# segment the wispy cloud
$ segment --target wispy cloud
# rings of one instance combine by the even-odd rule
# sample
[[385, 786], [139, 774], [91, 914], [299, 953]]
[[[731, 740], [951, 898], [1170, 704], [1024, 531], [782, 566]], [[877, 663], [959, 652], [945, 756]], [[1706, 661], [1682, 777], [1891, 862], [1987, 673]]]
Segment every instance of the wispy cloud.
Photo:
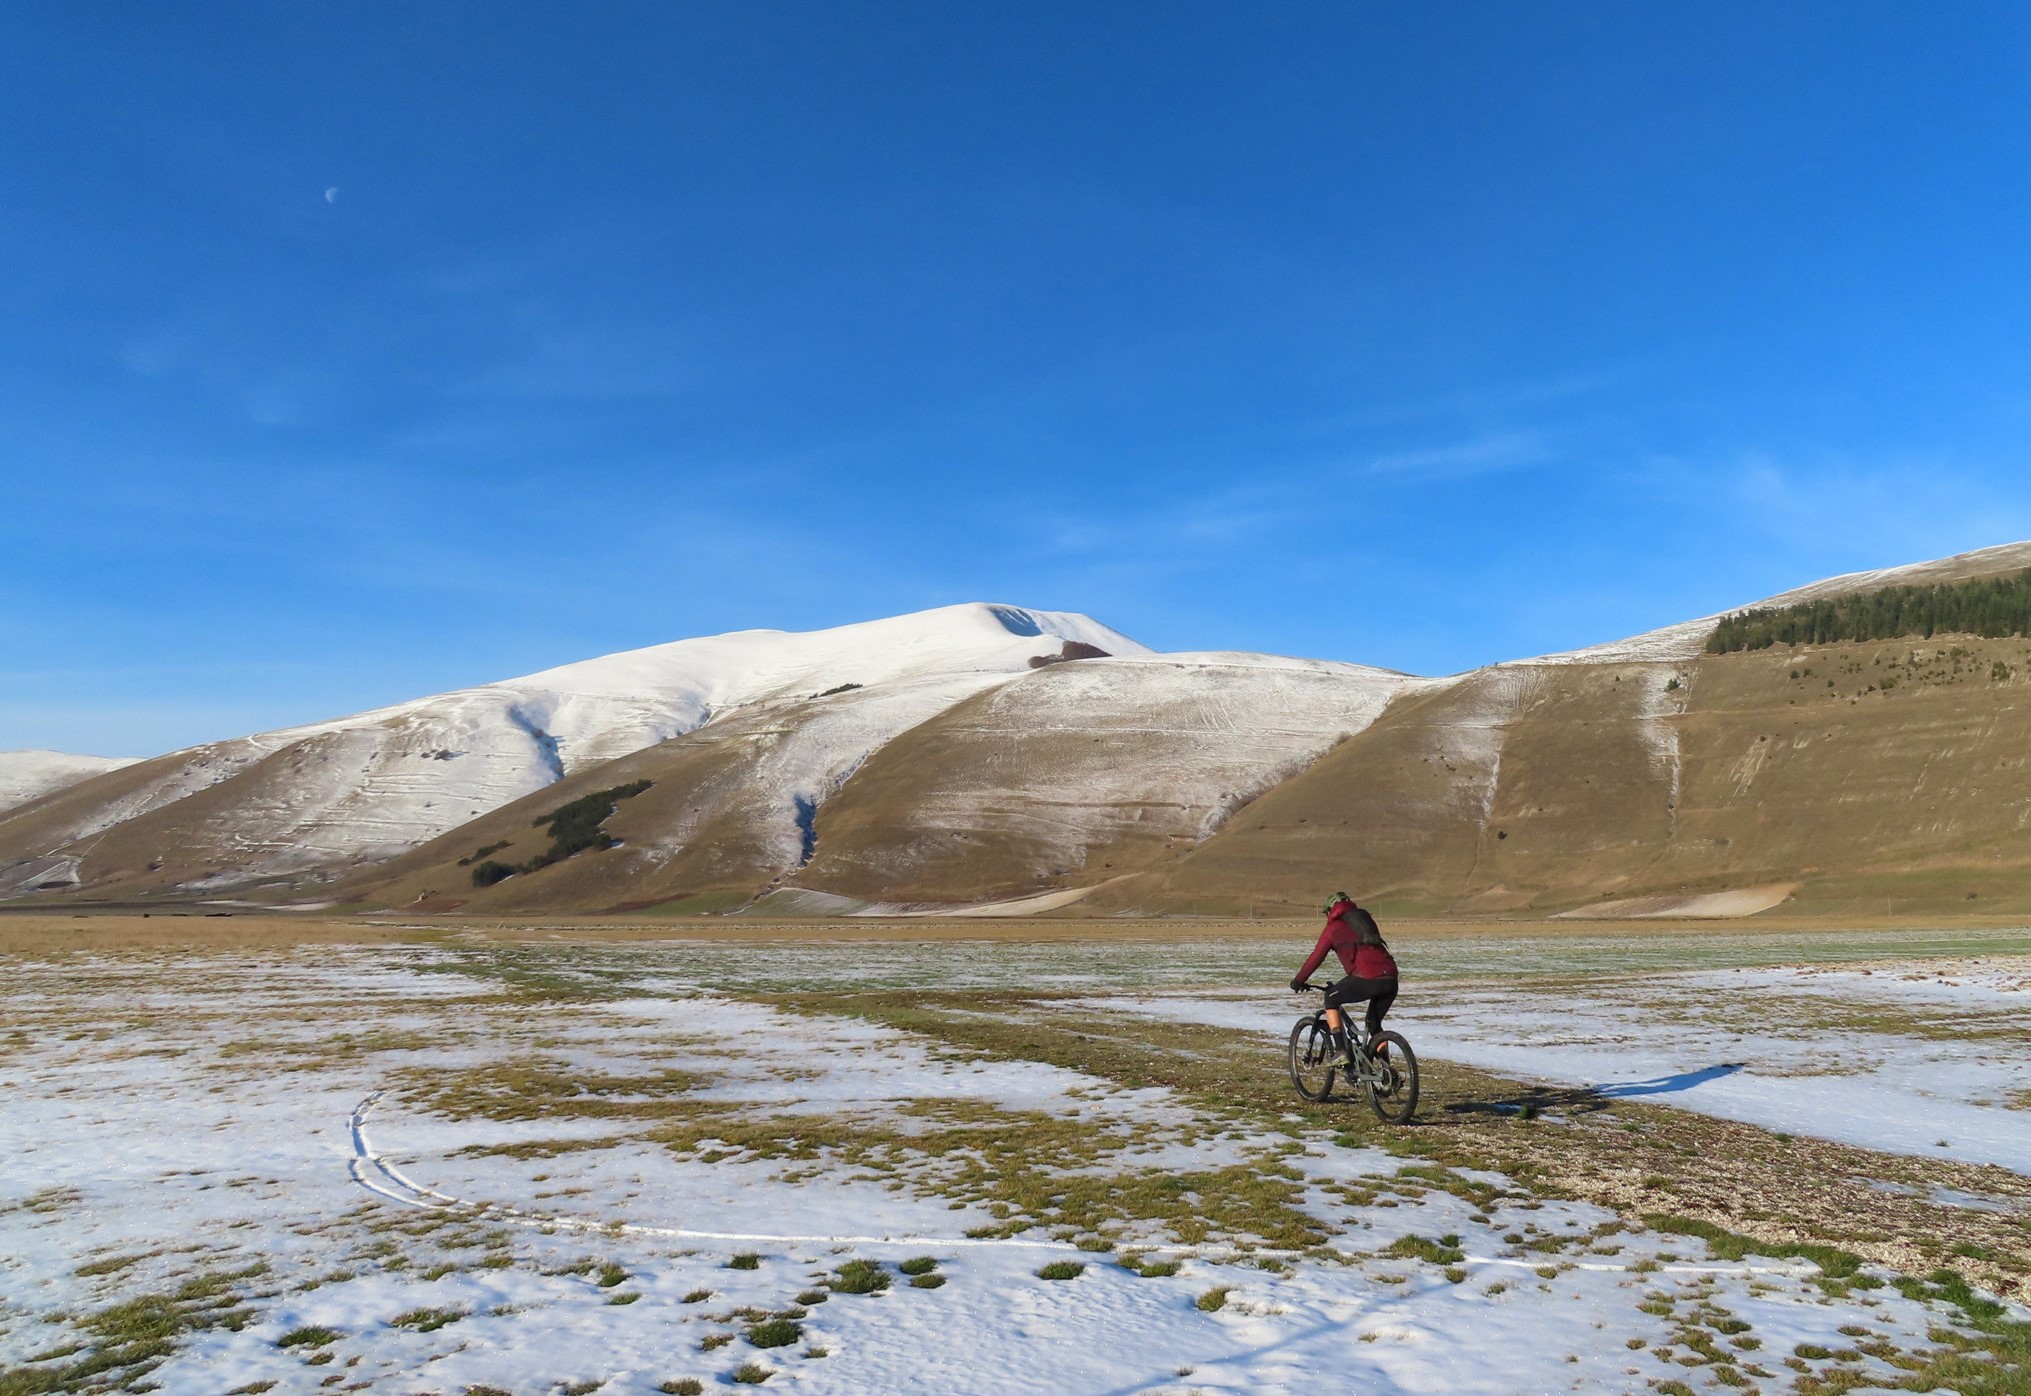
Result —
[[1500, 433], [1462, 441], [1382, 455], [1367, 463], [1360, 473], [1373, 477], [1423, 482], [1469, 478], [1540, 465], [1556, 459], [1556, 452], [1535, 433]]
[[1920, 561], [2031, 538], [2031, 501], [2001, 485], [1993, 465], [1978, 466], [1943, 455], [1871, 460], [1829, 450], [1782, 453], [1758, 450], [1717, 461], [1651, 460], [1631, 470], [1627, 482], [1640, 499], [1631, 504], [1646, 513], [1676, 512], [1675, 532], [1684, 539], [1699, 538], [1706, 571], [1730, 581], [1725, 592], [1703, 598], [1698, 609], [1722, 609], [1826, 576]]
[[1611, 368], [1577, 370], [1524, 380], [1475, 384], [1420, 397], [1356, 403], [1341, 412], [1314, 416], [1301, 429], [1314, 437], [1421, 425], [1494, 428], [1504, 422], [1541, 418], [1548, 413], [1568, 412], [1586, 400], [1624, 387], [1647, 370], [1634, 364]]

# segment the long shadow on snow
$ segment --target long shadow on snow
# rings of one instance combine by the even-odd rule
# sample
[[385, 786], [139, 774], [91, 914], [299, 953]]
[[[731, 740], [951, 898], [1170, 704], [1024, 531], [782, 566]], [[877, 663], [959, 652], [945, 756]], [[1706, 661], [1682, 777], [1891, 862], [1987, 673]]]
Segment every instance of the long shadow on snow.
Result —
[[1442, 1108], [1448, 1114], [1513, 1115], [1538, 1115], [1554, 1109], [1569, 1114], [1587, 1114], [1610, 1108], [1614, 1100], [1682, 1092], [1741, 1071], [1746, 1064], [1732, 1063], [1633, 1082], [1571, 1087], [1531, 1086], [1512, 1096], [1499, 1100], [1465, 1101], [1448, 1104]]

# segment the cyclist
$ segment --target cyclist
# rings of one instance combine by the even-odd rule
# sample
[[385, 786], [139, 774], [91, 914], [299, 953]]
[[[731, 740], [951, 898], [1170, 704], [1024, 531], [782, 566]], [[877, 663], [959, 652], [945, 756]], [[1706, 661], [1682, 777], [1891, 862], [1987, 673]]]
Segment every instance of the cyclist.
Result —
[[[1352, 1055], [1340, 1008], [1346, 1005], [1365, 1001], [1368, 1037], [1375, 1044], [1383, 1018], [1398, 995], [1398, 968], [1372, 915], [1342, 891], [1326, 899], [1324, 910], [1327, 920], [1316, 946], [1290, 984], [1294, 991], [1304, 991], [1309, 976], [1320, 966], [1329, 950], [1336, 953], [1347, 976], [1326, 990], [1326, 1020], [1337, 1050]], [[1386, 1053], [1386, 1042], [1370, 1049]]]

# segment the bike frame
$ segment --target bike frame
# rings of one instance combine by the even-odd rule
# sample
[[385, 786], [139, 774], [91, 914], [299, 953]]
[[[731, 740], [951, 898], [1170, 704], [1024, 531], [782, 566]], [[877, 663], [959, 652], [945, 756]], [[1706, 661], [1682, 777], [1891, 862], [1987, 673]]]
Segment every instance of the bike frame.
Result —
[[[1368, 1050], [1372, 1040], [1364, 1021], [1357, 1022], [1342, 1008], [1341, 1013], [1344, 1029], [1348, 1033], [1351, 1045], [1356, 1048], [1352, 1070], [1355, 1083], [1382, 1082], [1385, 1078]], [[1324, 1005], [1313, 1011], [1312, 1020], [1321, 1031], [1332, 1032], [1326, 1017], [1328, 1009]], [[1349, 1064], [1344, 1056], [1336, 1060], [1336, 1070], [1348, 1071]], [[1312, 985], [1315, 991], [1323, 993], [1324, 988]]]

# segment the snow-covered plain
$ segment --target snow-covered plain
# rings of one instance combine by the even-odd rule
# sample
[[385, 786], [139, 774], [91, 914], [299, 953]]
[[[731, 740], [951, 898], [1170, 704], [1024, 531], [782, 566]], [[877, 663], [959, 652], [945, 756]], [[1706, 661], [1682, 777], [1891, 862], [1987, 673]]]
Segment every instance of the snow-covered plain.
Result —
[[[1563, 979], [1422, 983], [1412, 974], [1390, 1021], [1446, 1059], [1569, 1086], [1591, 1087], [1603, 1097], [1649, 1099], [1695, 1111], [1882, 1151], [1994, 1164], [2031, 1175], [2031, 955], [1996, 955], [1972, 959], [1658, 973], [1591, 980], [1582, 991]], [[1080, 1006], [1117, 1011], [1158, 1011], [1191, 1021], [1272, 1032], [1288, 1024], [1289, 1010], [1256, 995], [1186, 993], [1076, 1000]]]
[[[1597, 1207], [1541, 1196], [1499, 1174], [1403, 1174], [1404, 1160], [1314, 1130], [1205, 1115], [1186, 1099], [1033, 1062], [997, 1060], [883, 1026], [687, 989], [683, 948], [603, 964], [596, 949], [575, 952], [583, 975], [455, 951], [317, 948], [278, 958], [64, 957], [9, 966], [0, 1131], [13, 1147], [0, 1187], [0, 1370], [48, 1373], [89, 1357], [133, 1313], [195, 1316], [146, 1379], [164, 1393], [307, 1392], [333, 1385], [413, 1396], [466, 1391], [652, 1393], [692, 1377], [717, 1390], [746, 1363], [774, 1386], [819, 1392], [1165, 1392], [1306, 1390], [1327, 1382], [1372, 1392], [1624, 1391], [1668, 1376], [1704, 1393], [1810, 1343], [1888, 1384], [1896, 1370], [1852, 1345], [1921, 1348], [1955, 1313], [1881, 1289], [1833, 1300], [1799, 1261], [1717, 1262], [1697, 1240], [1648, 1232]], [[1113, 1252], [1081, 1250], [1096, 1234], [1029, 1214], [1009, 1179], [1178, 1178], [1185, 1207], [1156, 1215], [1119, 1208], [1099, 1225]], [[1234, 1228], [1210, 1179], [1268, 1176], [1285, 1169], [1323, 1242], [1300, 1252]], [[877, 1262], [888, 1286], [851, 1294], [836, 1272], [854, 1258]], [[1723, 1364], [1681, 1364], [1691, 1330], [1727, 1347]], [[799, 1326], [782, 1347], [750, 1342], [771, 1315]], [[625, 980], [631, 997], [583, 996], [572, 986]], [[920, 1287], [896, 1267], [919, 1255], [937, 1262]], [[1051, 1261], [1086, 1267], [1070, 1280], [1038, 1276]], [[1117, 962], [1105, 988], [1149, 981]]]

